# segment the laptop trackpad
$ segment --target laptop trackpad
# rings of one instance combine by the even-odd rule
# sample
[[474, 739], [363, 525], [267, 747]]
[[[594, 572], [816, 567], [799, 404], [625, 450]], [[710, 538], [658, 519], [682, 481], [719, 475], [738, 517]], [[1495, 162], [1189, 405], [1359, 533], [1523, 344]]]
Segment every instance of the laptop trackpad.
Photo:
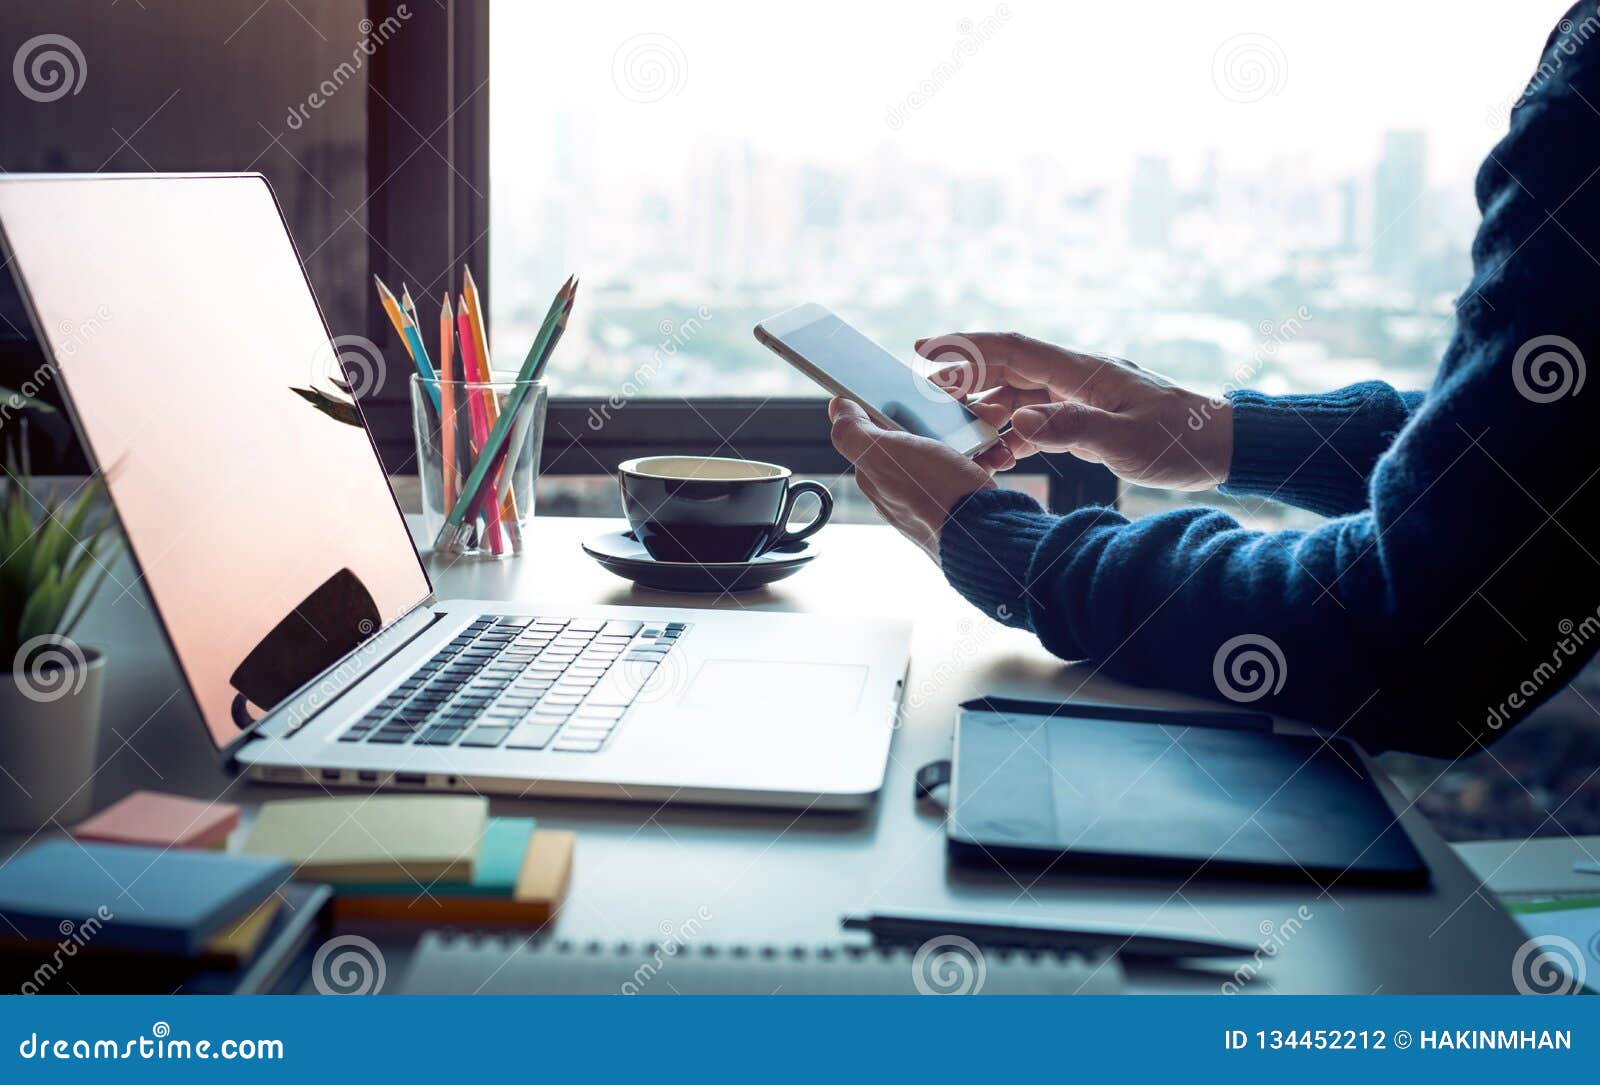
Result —
[[741, 660], [709, 660], [700, 668], [682, 703], [694, 707], [740, 708], [745, 716], [753, 712], [765, 715], [779, 714], [824, 717], [853, 711], [858, 704], [869, 669], [865, 665]]

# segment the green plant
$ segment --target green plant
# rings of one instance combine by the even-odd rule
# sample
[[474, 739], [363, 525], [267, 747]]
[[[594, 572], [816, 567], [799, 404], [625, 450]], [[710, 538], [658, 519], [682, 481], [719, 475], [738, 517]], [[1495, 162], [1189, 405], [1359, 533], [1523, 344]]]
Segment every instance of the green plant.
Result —
[[[107, 576], [103, 555], [114, 535], [114, 519], [99, 479], [90, 480], [65, 499], [38, 496], [44, 487], [32, 477], [26, 445], [26, 423], [21, 422], [21, 440], [7, 440], [4, 457], [5, 495], [0, 505], [0, 667], [16, 660], [22, 647], [38, 637], [69, 637]], [[51, 409], [35, 400], [28, 400], [28, 410]]]

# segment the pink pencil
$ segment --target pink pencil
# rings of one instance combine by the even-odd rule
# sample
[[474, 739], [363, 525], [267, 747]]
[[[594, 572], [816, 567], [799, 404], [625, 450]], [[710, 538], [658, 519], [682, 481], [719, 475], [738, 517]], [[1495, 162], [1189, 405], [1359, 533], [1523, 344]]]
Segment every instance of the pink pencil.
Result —
[[[468, 381], [482, 381], [483, 377], [476, 352], [472, 328], [464, 299], [457, 308], [457, 315], [463, 375]], [[486, 390], [480, 395], [467, 394], [471, 420], [474, 455], [480, 454], [488, 439], [488, 414], [483, 397], [493, 393]], [[491, 550], [497, 556], [505, 551], [501, 535], [500, 511], [497, 503], [490, 503], [485, 510], [485, 536]]]

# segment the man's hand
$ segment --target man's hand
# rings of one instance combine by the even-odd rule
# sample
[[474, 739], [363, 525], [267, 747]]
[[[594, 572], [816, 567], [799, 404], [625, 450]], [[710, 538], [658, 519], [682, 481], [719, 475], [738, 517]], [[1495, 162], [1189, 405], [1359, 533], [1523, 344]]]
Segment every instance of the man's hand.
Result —
[[940, 442], [899, 431], [880, 429], [855, 402], [836, 397], [829, 405], [832, 444], [856, 466], [856, 483], [886, 521], [939, 562], [939, 535], [953, 506], [970, 493], [996, 485], [988, 470]]
[[1008, 455], [994, 450], [982, 460], [997, 470], [1037, 451], [1066, 451], [1085, 460], [1102, 463], [1120, 478], [1138, 484], [1177, 490], [1202, 490], [1227, 481], [1232, 455], [1232, 406], [1183, 389], [1124, 360], [1072, 351], [1016, 334], [960, 333], [917, 341], [916, 348], [925, 358], [947, 363], [931, 379], [967, 402], [985, 420], [998, 427], [1009, 419], [1013, 428], [1004, 438]]

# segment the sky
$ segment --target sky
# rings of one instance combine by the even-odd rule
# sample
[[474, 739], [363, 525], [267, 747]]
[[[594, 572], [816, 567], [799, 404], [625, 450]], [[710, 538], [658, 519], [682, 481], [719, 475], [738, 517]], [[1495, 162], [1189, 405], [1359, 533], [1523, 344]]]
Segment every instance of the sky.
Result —
[[[1420, 127], [1429, 135], [1430, 171], [1452, 176], [1471, 169], [1504, 129], [1505, 109], [1525, 85], [1551, 28], [1569, 6], [1564, 0], [1347, 0], [1339, 5], [1231, 0], [1114, 4], [1109, 2], [812, 0], [806, 4], [625, 2], [564, 4], [500, 3], [493, 6], [492, 61], [497, 174], [538, 168], [554, 137], [552, 112], [565, 111], [578, 122], [596, 166], [673, 173], [707, 145], [740, 144], [793, 160], [842, 167], [889, 147], [915, 162], [936, 162], [953, 172], [998, 173], [1039, 154], [1056, 159], [1074, 176], [1093, 181], [1126, 176], [1133, 156], [1155, 153], [1190, 162], [1219, 147], [1231, 166], [1257, 167], [1292, 161], [1297, 169], [1334, 176], [1369, 169], [1385, 129]], [[502, 138], [508, 127], [526, 136], [515, 147]]]

